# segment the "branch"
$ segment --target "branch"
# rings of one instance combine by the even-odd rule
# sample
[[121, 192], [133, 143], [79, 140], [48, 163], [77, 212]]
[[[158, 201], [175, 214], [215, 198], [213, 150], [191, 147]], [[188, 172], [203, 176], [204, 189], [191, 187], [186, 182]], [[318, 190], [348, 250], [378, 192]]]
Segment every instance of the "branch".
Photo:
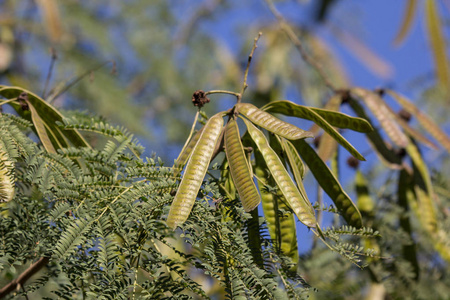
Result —
[[0, 299], [1, 299], [6, 296], [13, 291], [19, 289], [28, 279], [39, 271], [45, 266], [47, 265], [50, 259], [50, 257], [41, 257], [39, 260], [34, 263], [28, 268], [16, 279], [12, 281], [1, 289], [0, 292]]
[[304, 48], [302, 43], [295, 33], [291, 27], [284, 18], [279, 12], [276, 8], [271, 0], [265, 0], [265, 1], [273, 15], [275, 16], [281, 28], [287, 35], [299, 52], [303, 60], [316, 70], [326, 86], [334, 92], [338, 90], [336, 86], [333, 84], [324, 70], [321, 64], [316, 61], [308, 54]]
[[247, 82], [248, 72], [249, 74], [249, 69], [254, 52], [257, 47], [257, 43], [263, 33], [259, 32], [257, 37], [254, 39], [254, 43], [250, 54], [248, 58], [248, 60], [246, 68], [244, 75], [244, 79], [242, 89], [240, 93], [240, 97], [238, 97], [238, 101], [236, 102], [240, 103], [242, 98], [243, 94], [248, 86]]

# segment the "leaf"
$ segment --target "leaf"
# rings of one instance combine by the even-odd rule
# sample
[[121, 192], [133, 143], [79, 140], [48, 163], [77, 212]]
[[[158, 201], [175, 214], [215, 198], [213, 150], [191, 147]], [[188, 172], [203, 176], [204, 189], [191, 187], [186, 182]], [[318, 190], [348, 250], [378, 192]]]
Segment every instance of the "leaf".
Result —
[[447, 49], [444, 35], [442, 31], [442, 26], [438, 12], [436, 6], [436, 0], [426, 0], [425, 9], [425, 18], [429, 37], [436, 69], [436, 75], [439, 82], [442, 87], [447, 87], [450, 83], [450, 77], [449, 62], [447, 56]]
[[331, 171], [328, 167], [311, 147], [304, 140], [297, 140], [292, 142], [295, 147], [303, 159], [320, 185], [323, 189], [333, 201], [347, 223], [352, 226], [359, 228], [362, 227], [362, 220], [361, 215], [358, 209], [347, 194], [343, 189]]
[[[47, 129], [47, 134], [55, 150], [56, 150], [62, 147], [59, 145], [66, 145], [68, 140], [74, 147], [90, 147], [90, 146], [77, 130], [69, 129], [60, 130], [56, 123], [59, 122], [63, 123], [63, 116], [59, 112], [59, 111], [36, 95], [24, 89], [17, 87], [2, 87], [0, 90], [0, 95], [8, 99], [16, 98], [23, 93], [27, 93], [28, 103], [32, 105], [35, 110], [35, 116], [39, 116], [40, 120], [36, 122], [45, 124], [45, 128]], [[14, 109], [20, 114], [24, 112], [18, 107], [13, 105]], [[37, 128], [33, 128], [36, 132], [39, 138], [43, 138], [37, 132]]]
[[82, 243], [87, 239], [86, 234], [91, 228], [91, 226], [94, 220], [88, 216], [86, 219], [77, 219], [62, 233], [61, 237], [56, 245], [54, 250], [55, 254], [54, 259], [63, 259], [69, 256], [76, 251], [78, 245]]
[[284, 167], [278, 156], [269, 145], [269, 144], [263, 133], [253, 125], [250, 121], [243, 119], [252, 138], [263, 157], [270, 172], [275, 180], [283, 195], [286, 199], [294, 212], [302, 223], [309, 227], [316, 227], [316, 220], [314, 215], [310, 210], [309, 206], [307, 206], [302, 198], [302, 196]]
[[216, 144], [223, 128], [223, 114], [222, 112], [215, 115], [208, 120], [200, 137], [196, 145], [195, 146], [187, 164], [186, 169], [171, 206], [166, 222], [169, 227], [173, 229], [186, 221], [195, 202], [196, 197], [208, 168]]
[[[298, 262], [298, 250], [295, 219], [293, 214], [289, 212], [289, 209], [285, 203], [286, 200], [281, 193], [275, 194], [267, 189], [277, 184], [271, 174], [260, 151], [255, 151], [255, 164], [254, 171], [259, 181], [258, 183], [258, 187], [261, 194], [262, 206], [270, 236], [274, 245], [275, 250], [291, 258], [295, 264]], [[282, 215], [281, 211], [285, 211]]]
[[408, 138], [401, 130], [399, 126], [395, 121], [395, 115], [390, 111], [385, 103], [381, 97], [377, 94], [371, 91], [361, 88], [352, 88], [351, 93], [362, 99], [367, 106], [378, 120], [380, 124], [386, 133], [396, 145], [402, 148], [406, 148], [409, 142]]
[[449, 153], [450, 151], [450, 139], [445, 132], [443, 132], [437, 124], [430, 118], [425, 114], [413, 103], [405, 97], [391, 90], [386, 90], [386, 92], [398, 102], [402, 107], [404, 109], [416, 117], [419, 122]]
[[[389, 168], [394, 169], [402, 169], [401, 163], [402, 163], [401, 159], [385, 141], [384, 141], [379, 132], [378, 129], [373, 131], [366, 134], [366, 136], [369, 140], [369, 144], [374, 148], [375, 152], [382, 162], [386, 164]], [[353, 99], [349, 99], [349, 103], [352, 108], [357, 115], [365, 119], [370, 123], [370, 120], [363, 108], [358, 101]]]
[[0, 144], [0, 202], [8, 202], [12, 200], [14, 196], [15, 192], [14, 175], [14, 165], [8, 156], [7, 152], [3, 151], [1, 142]]
[[402, 43], [409, 32], [412, 26], [416, 10], [417, 10], [417, 0], [407, 0], [406, 3], [407, 7], [406, 7], [402, 22], [399, 30], [395, 38], [394, 43], [394, 44], [398, 46]]
[[[321, 116], [312, 109], [309, 108], [309, 107], [298, 105], [292, 102], [283, 100], [284, 101], [278, 101], [272, 102], [262, 108], [268, 111], [275, 113], [280, 113], [289, 116], [297, 117], [310, 120], [314, 122], [319, 126], [334, 139], [352, 154], [356, 158], [363, 161], [365, 160], [363, 156], [335, 129]], [[326, 114], [330, 118], [335, 118], [338, 114], [332, 116], [332, 111], [321, 110], [322, 114]], [[345, 118], [341, 115], [341, 124], [346, 123], [343, 121]], [[359, 120], [360, 123], [366, 123], [366, 122]]]
[[261, 200], [255, 184], [252, 177], [249, 167], [240, 138], [238, 126], [236, 121], [233, 117], [228, 123], [225, 129], [225, 150], [229, 165], [232, 177], [245, 211], [247, 212], [251, 211], [258, 206]]
[[301, 139], [311, 137], [313, 137], [312, 133], [303, 130], [293, 125], [283, 121], [262, 110], [251, 104], [247, 103], [239, 103], [235, 106], [239, 113], [243, 115], [247, 118], [252, 122], [261, 127], [280, 136], [282, 136], [290, 140]]

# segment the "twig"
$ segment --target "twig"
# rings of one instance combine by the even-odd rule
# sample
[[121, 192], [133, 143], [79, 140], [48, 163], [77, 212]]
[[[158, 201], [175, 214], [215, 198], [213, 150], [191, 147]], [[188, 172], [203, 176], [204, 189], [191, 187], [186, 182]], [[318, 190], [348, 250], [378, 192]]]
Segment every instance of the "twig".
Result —
[[76, 77], [69, 83], [63, 88], [59, 91], [54, 94], [48, 101], [50, 103], [51, 103], [58, 97], [64, 93], [79, 82], [80, 81], [86, 76], [95, 71], [101, 68], [107, 64], [113, 62], [111, 61], [106, 61], [102, 63], [101, 63], [94, 67], [88, 70]]
[[315, 69], [319, 75], [322, 79], [325, 85], [334, 92], [337, 92], [337, 88], [331, 81], [328, 77], [321, 64], [320, 64], [309, 55], [304, 48], [302, 43], [295, 33], [291, 27], [284, 18], [279, 12], [276, 8], [271, 0], [265, 0], [265, 1], [273, 15], [275, 16], [281, 28], [287, 35], [299, 52], [303, 60]]
[[16, 279], [12, 281], [1, 289], [0, 292], [0, 299], [4, 297], [10, 293], [18, 288], [20, 288], [29, 278], [35, 274], [45, 266], [46, 266], [50, 259], [49, 257], [41, 257], [39, 260], [34, 263], [28, 268]]
[[47, 89], [51, 78], [55, 62], [57, 59], [58, 58], [55, 50], [52, 46], [50, 49], [51, 53], [51, 60], [44, 87], [42, 94], [42, 98], [45, 98]]
[[246, 68], [244, 75], [244, 79], [242, 88], [240, 93], [240, 97], [238, 97], [237, 103], [240, 103], [242, 98], [243, 94], [248, 86], [247, 81], [247, 79], [249, 71], [250, 66], [254, 52], [257, 47], [257, 43], [260, 38], [262, 34], [262, 32], [259, 32], [257, 37], [254, 39], [254, 43], [250, 54], [248, 58], [248, 60]]
[[240, 96], [241, 98], [241, 94], [238, 93], [225, 90], [210, 90], [212, 91], [205, 92], [205, 97], [206, 95], [215, 94], [227, 94], [232, 95], [238, 98], [238, 100]]

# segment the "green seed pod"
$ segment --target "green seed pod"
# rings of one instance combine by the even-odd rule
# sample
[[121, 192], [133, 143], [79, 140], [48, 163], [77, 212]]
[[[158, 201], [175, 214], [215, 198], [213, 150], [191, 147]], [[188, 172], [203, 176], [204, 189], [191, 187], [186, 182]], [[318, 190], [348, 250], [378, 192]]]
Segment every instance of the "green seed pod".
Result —
[[288, 202], [294, 212], [302, 223], [309, 227], [316, 227], [316, 220], [314, 215], [311, 211], [309, 206], [305, 203], [302, 196], [283, 165], [278, 156], [270, 146], [263, 133], [258, 129], [248, 120], [244, 119], [244, 121], [253, 140], [264, 158], [265, 162], [282, 193]]
[[223, 113], [221, 112], [212, 117], [208, 120], [200, 137], [187, 164], [185, 172], [171, 206], [167, 220], [167, 224], [170, 228], [175, 229], [179, 225], [185, 222], [188, 217], [195, 202], [196, 197], [208, 168], [213, 152], [223, 128]]
[[225, 129], [225, 146], [226, 154], [230, 168], [232, 178], [238, 192], [244, 208], [246, 212], [252, 211], [256, 207], [258, 206], [261, 200], [255, 184], [253, 180], [240, 138], [238, 126], [235, 119], [231, 119], [228, 123]]
[[247, 103], [239, 103], [235, 106], [239, 113], [240, 113], [257, 125], [266, 129], [269, 131], [286, 138], [290, 140], [302, 139], [304, 138], [313, 137], [313, 134], [311, 132], [305, 131], [293, 125], [283, 121], [277, 118], [266, 112], [259, 109], [255, 106], [251, 104]]

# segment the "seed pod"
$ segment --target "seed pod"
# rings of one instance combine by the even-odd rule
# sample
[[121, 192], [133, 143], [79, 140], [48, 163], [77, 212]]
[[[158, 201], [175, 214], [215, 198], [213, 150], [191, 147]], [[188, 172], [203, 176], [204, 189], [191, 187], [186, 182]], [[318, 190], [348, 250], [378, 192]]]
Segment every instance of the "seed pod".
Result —
[[203, 131], [203, 126], [191, 139], [175, 161], [174, 170], [174, 175], [177, 176], [185, 165], [189, 158], [192, 153], [192, 151], [199, 139]]
[[215, 115], [208, 120], [200, 137], [187, 164], [185, 172], [171, 206], [167, 220], [167, 224], [170, 228], [175, 229], [179, 225], [185, 222], [188, 217], [195, 202], [196, 197], [200, 188], [210, 162], [216, 144], [223, 128], [223, 114], [222, 112]]
[[309, 227], [316, 227], [316, 220], [313, 212], [311, 213], [310, 207], [305, 203], [299, 191], [292, 180], [277, 154], [273, 151], [263, 133], [258, 129], [248, 120], [243, 119], [252, 138], [262, 155], [272, 175], [286, 200], [287, 200], [292, 209], [302, 223]]
[[238, 192], [244, 208], [246, 212], [252, 211], [256, 207], [257, 207], [261, 200], [250, 172], [249, 167], [240, 138], [238, 126], [235, 119], [231, 119], [228, 123], [225, 129], [225, 144], [226, 154], [230, 168], [232, 178]]
[[235, 106], [238, 111], [252, 122], [259, 126], [264, 128], [273, 133], [291, 140], [313, 137], [313, 135], [311, 132], [305, 131], [293, 125], [283, 121], [275, 117], [270, 114], [259, 109], [255, 106], [251, 104], [247, 103], [239, 103]]
[[[325, 131], [329, 135], [351, 153], [355, 157], [363, 161], [365, 160], [363, 156], [332, 126], [320, 115], [314, 110], [308, 107], [299, 105], [289, 101], [277, 101], [269, 104], [264, 107], [265, 110], [275, 113], [281, 113], [288, 116], [292, 116], [307, 119], [313, 121]], [[346, 127], [350, 126], [350, 120], [357, 125], [351, 127], [359, 128], [365, 126], [364, 129], [371, 126], [361, 119], [346, 117], [335, 112], [323, 110], [320, 110], [322, 114], [330, 119], [335, 123]]]
[[[288, 212], [289, 208], [285, 205], [286, 200], [281, 193], [282, 192], [275, 194], [267, 190], [266, 186], [274, 186], [276, 184], [267, 167], [261, 153], [257, 150], [255, 153], [255, 166], [254, 171], [259, 180], [258, 185], [261, 196], [263, 210], [270, 236], [273, 242], [275, 250], [291, 258], [294, 263], [298, 263], [298, 249], [296, 231], [296, 226], [294, 216], [291, 212]], [[282, 216], [280, 210], [286, 211]]]
[[14, 185], [13, 162], [9, 159], [8, 154], [1, 149], [1, 143], [0, 145], [0, 202], [8, 202], [12, 200], [14, 195], [15, 189]]
[[308, 166], [315, 178], [323, 189], [333, 201], [349, 225], [359, 228], [362, 227], [362, 220], [360, 212], [339, 183], [336, 178], [328, 167], [313, 149], [303, 140], [298, 140], [293, 142], [293, 144], [303, 159], [303, 160]]

